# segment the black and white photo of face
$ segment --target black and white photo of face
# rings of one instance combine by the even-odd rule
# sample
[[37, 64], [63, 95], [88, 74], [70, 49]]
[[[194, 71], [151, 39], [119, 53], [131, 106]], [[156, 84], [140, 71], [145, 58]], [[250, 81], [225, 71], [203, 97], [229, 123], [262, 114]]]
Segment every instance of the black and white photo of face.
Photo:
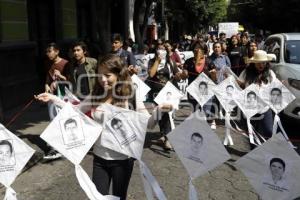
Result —
[[281, 89], [277, 88], [272, 88], [271, 92], [270, 93], [270, 102], [274, 105], [281, 105], [282, 99], [282, 93]]
[[255, 92], [251, 91], [247, 93], [246, 98], [246, 108], [248, 109], [252, 109], [256, 108], [257, 104], [257, 96]]
[[171, 92], [167, 92], [166, 95], [166, 101], [171, 101], [172, 99], [172, 93]]
[[208, 95], [208, 91], [206, 90], [208, 90], [208, 86], [206, 82], [202, 81], [199, 83], [199, 91], [200, 95]]
[[226, 94], [228, 97], [232, 97], [234, 91], [234, 87], [232, 85], [228, 85], [226, 88]]
[[69, 118], [71, 119], [66, 120], [64, 124], [65, 132], [67, 134], [67, 138], [70, 140], [75, 141], [73, 140], [77, 140], [78, 137], [76, 133], [78, 128], [77, 123], [75, 119]]
[[197, 155], [200, 151], [201, 147], [203, 143], [203, 138], [201, 134], [196, 132], [192, 134], [190, 142], [192, 152]]
[[191, 135], [190, 142], [187, 153], [186, 154], [186, 158], [203, 164], [203, 162], [201, 158], [200, 159], [201, 148], [203, 144], [203, 137], [200, 133], [196, 132], [195, 132]]
[[111, 126], [114, 130], [118, 134], [124, 138], [126, 138], [126, 130], [125, 132], [123, 124], [121, 120], [117, 118], [113, 118], [111, 122]]
[[7, 140], [3, 140], [1, 141], [0, 142], [0, 166], [12, 165], [14, 164], [13, 151], [13, 147], [11, 143]]
[[273, 158], [272, 160], [271, 158], [270, 165], [270, 170], [274, 184], [276, 184], [280, 181], [282, 181], [284, 172], [285, 172], [285, 162], [280, 158]]

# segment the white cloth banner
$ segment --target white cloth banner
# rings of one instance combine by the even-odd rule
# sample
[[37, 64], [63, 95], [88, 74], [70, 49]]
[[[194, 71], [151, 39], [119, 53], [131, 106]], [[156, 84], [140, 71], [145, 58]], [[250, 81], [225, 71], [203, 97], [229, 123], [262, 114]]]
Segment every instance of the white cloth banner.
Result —
[[111, 195], [103, 195], [99, 193], [94, 184], [90, 179], [88, 175], [80, 165], [75, 165], [75, 170], [76, 176], [80, 185], [85, 192], [87, 196], [88, 196], [90, 200], [118, 200], [121, 198]]
[[211, 98], [214, 96], [214, 92], [213, 90], [215, 86], [215, 84], [205, 73], [201, 73], [193, 82], [189, 84], [189, 85], [186, 89], [189, 94], [202, 106]]
[[100, 135], [102, 128], [98, 123], [94, 121], [78, 110], [75, 110], [70, 103], [66, 103], [66, 104], [54, 119], [43, 132], [40, 137], [62, 154], [69, 160], [74, 164], [79, 164]]
[[226, 112], [225, 117], [225, 138], [223, 143], [224, 145], [228, 145], [228, 141], [229, 143], [229, 145], [234, 145], [232, 137], [230, 131], [232, 127], [231, 128], [230, 119], [230, 113]]
[[154, 100], [158, 105], [167, 104], [171, 104], [173, 107], [173, 109], [178, 109], [180, 101], [183, 96], [181, 92], [170, 82], [168, 81], [166, 84], [160, 91], [157, 95]]
[[266, 200], [291, 200], [296, 198], [300, 196], [300, 157], [290, 146], [283, 136], [280, 134], [276, 134], [262, 145], [256, 148], [238, 160], [235, 164], [238, 166], [248, 179], [250, 183], [259, 195], [261, 199]]
[[16, 193], [11, 187], [8, 187], [6, 190], [4, 200], [17, 200]]
[[188, 174], [193, 178], [196, 178], [203, 175], [209, 171], [220, 165], [229, 159], [230, 159], [230, 156], [220, 141], [217, 135], [212, 130], [206, 121], [198, 119], [200, 118], [199, 113], [201, 113], [197, 111], [188, 118], [167, 135], [168, 138], [175, 150], [179, 158], [187, 170]]
[[144, 141], [148, 123], [149, 115], [118, 107], [108, 104], [103, 104], [99, 107], [104, 113], [104, 129], [100, 138], [100, 144], [104, 147], [108, 148], [112, 150], [120, 153], [137, 159], [141, 159], [143, 150]]
[[187, 93], [186, 89], [188, 86], [188, 79], [183, 79], [178, 82], [178, 86], [182, 94], [183, 95], [182, 100], [187, 100]]
[[94, 185], [89, 179], [85, 172], [79, 165], [82, 160], [99, 136], [102, 130], [102, 126], [88, 117], [77, 109], [74, 109], [70, 103], [66, 103], [66, 104], [61, 110], [58, 114], [43, 132], [40, 137], [44, 140], [50, 145], [62, 154], [75, 165], [75, 170], [77, 178], [82, 188], [90, 199], [111, 200], [115, 200], [119, 198], [108, 196], [107, 198], [96, 190]]
[[194, 57], [194, 55], [193, 51], [182, 51], [184, 52], [179, 52], [179, 55], [181, 59], [182, 64], [183, 63], [188, 59]]
[[79, 104], [80, 102], [80, 100], [66, 87], [64, 88], [65, 92], [64, 100], [65, 100], [73, 104]]
[[189, 184], [189, 200], [198, 200], [198, 196], [197, 191], [195, 187], [192, 182], [192, 179], [190, 179]]
[[144, 101], [146, 100], [146, 96], [147, 94], [151, 89], [148, 85], [143, 82], [138, 76], [134, 74], [134, 75], [131, 76], [132, 82], [133, 82], [133, 86], [135, 91], [136, 99], [136, 101]]
[[153, 58], [154, 56], [154, 54], [139, 54], [134, 56], [136, 60], [136, 66], [138, 69], [139, 70], [137, 76], [143, 80], [145, 80], [148, 76], [148, 66], [149, 60]]
[[[194, 113], [171, 132], [167, 136], [179, 158], [186, 169], [191, 179], [193, 179], [203, 175], [226, 161], [231, 158], [230, 156], [220, 141], [218, 137], [211, 129], [205, 120], [198, 120], [203, 118], [199, 115], [202, 113], [197, 111]], [[196, 190], [191, 181], [189, 183], [189, 199], [194, 200], [198, 199]]]
[[169, 114], [169, 118], [172, 130], [175, 129], [174, 119], [173, 118], [173, 114], [174, 110], [179, 108], [179, 105], [180, 101], [183, 97], [183, 95], [180, 90], [177, 89], [171, 82], [167, 82], [165, 86], [159, 92], [154, 100], [158, 105], [167, 104], [171, 104], [173, 107], [173, 111], [171, 111], [167, 114]]
[[141, 175], [143, 182], [147, 199], [150, 200], [154, 199], [153, 198], [153, 194], [152, 191], [154, 191], [154, 193], [158, 200], [167, 200], [167, 199], [164, 193], [158, 183], [154, 176], [152, 174], [150, 170], [142, 160], [139, 160], [139, 164]]
[[232, 127], [231, 128], [230, 119], [230, 114], [237, 105], [234, 100], [234, 96], [236, 92], [238, 92], [242, 91], [242, 90], [237, 83], [232, 75], [230, 75], [230, 76], [216, 86], [213, 90], [220, 103], [224, 109], [225, 111], [225, 138], [223, 144], [227, 146], [229, 141], [229, 145], [234, 145], [231, 135], [230, 131]]
[[241, 92], [242, 90], [236, 82], [233, 76], [230, 76], [223, 81], [213, 88], [213, 91], [222, 106], [226, 112], [231, 112], [237, 105], [234, 101], [234, 97], [237, 92]]
[[283, 109], [289, 105], [295, 98], [295, 97], [282, 83], [282, 82], [277, 79], [274, 79], [269, 85], [268, 83], [268, 87], [262, 87], [261, 89], [260, 96], [270, 107], [275, 113], [276, 114], [280, 113]]
[[236, 92], [236, 95], [234, 95], [234, 100], [239, 107], [243, 112], [245, 114], [246, 118], [250, 119], [253, 116], [258, 113], [260, 113], [264, 110], [267, 111], [268, 109], [268, 105], [263, 101], [259, 95], [259, 89], [257, 85], [256, 84], [252, 84], [243, 90], [239, 92]]
[[29, 160], [35, 152], [33, 149], [7, 129], [0, 123], [0, 182], [7, 188], [5, 196], [5, 199], [12, 199], [10, 200], [16, 199], [16, 194], [14, 190], [10, 186], [21, 172], [24, 167]]

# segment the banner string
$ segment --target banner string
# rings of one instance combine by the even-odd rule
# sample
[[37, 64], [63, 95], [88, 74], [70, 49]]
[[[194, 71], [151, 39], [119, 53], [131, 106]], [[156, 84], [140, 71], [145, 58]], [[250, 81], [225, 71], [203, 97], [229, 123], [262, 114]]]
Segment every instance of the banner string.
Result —
[[33, 102], [35, 100], [34, 98], [30, 100], [21, 110], [22, 111], [17, 112], [8, 122], [5, 126], [8, 127], [14, 122], [15, 122], [18, 117], [20, 117], [20, 115], [24, 113], [29, 107]]

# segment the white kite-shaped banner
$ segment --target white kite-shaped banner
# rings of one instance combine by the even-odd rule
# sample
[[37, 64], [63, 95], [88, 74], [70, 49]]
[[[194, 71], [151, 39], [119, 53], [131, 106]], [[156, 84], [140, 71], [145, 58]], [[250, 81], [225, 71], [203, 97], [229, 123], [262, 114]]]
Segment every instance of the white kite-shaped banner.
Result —
[[274, 119], [273, 130], [273, 134], [276, 134], [278, 126], [279, 126], [284, 136], [289, 142], [291, 146], [295, 148], [291, 142], [289, 140], [288, 136], [285, 131], [283, 127], [280, 119], [278, 115], [281, 111], [291, 103], [295, 98], [295, 97], [282, 83], [282, 82], [277, 79], [275, 79], [267, 86], [269, 87], [263, 87], [260, 92], [261, 96], [261, 97], [270, 107], [274, 112], [275, 114]]
[[74, 109], [70, 103], [66, 103], [54, 119], [43, 132], [40, 137], [62, 154], [75, 165], [75, 170], [78, 181], [82, 188], [85, 192], [89, 199], [94, 200], [116, 200], [120, 198], [114, 196], [108, 195], [104, 196], [97, 191], [94, 183], [90, 180], [88, 176], [84, 170], [79, 164], [95, 142], [99, 136], [102, 130], [102, 126], [85, 115], [77, 109]]
[[295, 97], [282, 83], [282, 82], [277, 79], [275, 79], [267, 86], [269, 87], [263, 87], [261, 93], [260, 91], [261, 97], [270, 107], [275, 113], [276, 114], [280, 113], [283, 109], [289, 105], [295, 98]]
[[186, 89], [189, 94], [202, 106], [210, 99], [214, 96], [214, 92], [213, 89], [216, 85], [215, 84], [205, 73], [201, 73]]
[[183, 95], [180, 91], [180, 90], [175, 87], [172, 83], [168, 81], [164, 87], [159, 92], [154, 100], [158, 105], [166, 104], [170, 104], [174, 107], [172, 108], [178, 109], [179, 104], [181, 99], [183, 96]]
[[176, 153], [186, 169], [191, 179], [189, 183], [189, 199], [197, 200], [197, 194], [195, 188], [192, 183], [192, 180], [198, 177], [203, 175], [209, 171], [220, 165], [229, 159], [230, 159], [230, 156], [220, 141], [217, 135], [215, 134], [201, 115], [201, 112], [196, 111], [188, 118], [171, 132], [167, 136], [169, 140], [174, 148]]
[[138, 68], [138, 72], [137, 76], [143, 80], [145, 80], [147, 78], [148, 74], [148, 66], [149, 60], [153, 58], [156, 55], [152, 54], [137, 54], [139, 55], [135, 55], [136, 63], [136, 67]]
[[144, 101], [146, 100], [146, 96], [147, 94], [151, 89], [148, 85], [143, 82], [138, 76], [134, 74], [134, 75], [131, 76], [132, 82], [133, 82], [133, 86], [135, 91], [136, 99], [138, 101]]
[[118, 107], [107, 104], [102, 104], [99, 108], [99, 112], [103, 111], [104, 117], [104, 129], [100, 138], [100, 144], [105, 147], [120, 153], [140, 160], [142, 156], [144, 142], [148, 123], [149, 115]]
[[260, 113], [264, 110], [267, 110], [267, 103], [264, 102], [261, 98], [259, 94], [259, 89], [257, 85], [256, 84], [252, 84], [248, 86], [248, 87], [241, 91], [236, 93], [235, 97], [234, 95], [234, 100], [239, 107], [243, 112], [247, 118], [248, 119], [249, 119], [253, 116], [258, 113]]
[[218, 99], [220, 103], [226, 112], [231, 112], [237, 105], [234, 101], [234, 96], [237, 92], [241, 92], [242, 90], [239, 86], [235, 80], [233, 76], [230, 76], [223, 81], [213, 88], [214, 93]]
[[230, 159], [230, 156], [220, 141], [219, 137], [212, 130], [205, 120], [200, 116], [200, 112], [197, 111], [188, 118], [178, 126], [170, 133], [167, 136], [175, 150], [179, 158], [187, 170], [189, 175], [193, 178], [196, 178], [204, 174]]
[[242, 90], [239, 86], [235, 80], [234, 76], [230, 76], [227, 78], [219, 84], [213, 89], [215, 94], [225, 111], [225, 127], [226, 125], [225, 134], [225, 139], [223, 143], [225, 145], [229, 144], [232, 145], [234, 144], [230, 132], [231, 127], [230, 120], [230, 114], [237, 105], [234, 100], [234, 96], [237, 92], [241, 92]]
[[75, 165], [79, 164], [100, 135], [102, 128], [99, 124], [88, 117], [79, 111], [74, 109], [70, 103], [66, 103], [66, 104], [63, 108], [55, 118], [48, 126], [43, 132], [40, 137], [62, 154]]
[[7, 189], [4, 199], [16, 199], [16, 194], [10, 186], [21, 172], [27, 163], [34, 153], [35, 151], [29, 146], [24, 142], [12, 133], [1, 124], [0, 125], [0, 181]]
[[[252, 126], [250, 122], [250, 118], [256, 114], [266, 112], [269, 108], [266, 102], [261, 99], [259, 95], [259, 88], [256, 84], [252, 84], [242, 91], [237, 93], [234, 97], [234, 100], [238, 106], [242, 111], [246, 117], [247, 119], [247, 124], [249, 135], [249, 137], [250, 143], [255, 144], [257, 143], [260, 146], [261, 142], [259, 138], [254, 131]], [[265, 141], [263, 137], [260, 138], [264, 141]]]
[[276, 134], [270, 139], [262, 145], [258, 147], [238, 160], [236, 164], [246, 176], [251, 184], [255, 190], [263, 200], [290, 200], [295, 199], [300, 197], [300, 158], [298, 154], [292, 149], [288, 143], [281, 134]]

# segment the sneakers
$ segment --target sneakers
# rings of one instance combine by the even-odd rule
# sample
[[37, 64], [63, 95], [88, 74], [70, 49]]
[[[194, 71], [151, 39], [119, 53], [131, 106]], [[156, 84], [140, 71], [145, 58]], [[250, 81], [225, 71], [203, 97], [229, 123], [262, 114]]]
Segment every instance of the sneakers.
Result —
[[168, 151], [174, 150], [173, 149], [173, 148], [168, 140], [167, 139], [164, 141], [164, 145], [163, 148]]
[[214, 119], [211, 124], [211, 129], [216, 130], [216, 123]]
[[43, 158], [46, 160], [54, 160], [62, 157], [62, 154], [58, 152], [57, 151], [52, 149], [52, 150], [49, 151]]

